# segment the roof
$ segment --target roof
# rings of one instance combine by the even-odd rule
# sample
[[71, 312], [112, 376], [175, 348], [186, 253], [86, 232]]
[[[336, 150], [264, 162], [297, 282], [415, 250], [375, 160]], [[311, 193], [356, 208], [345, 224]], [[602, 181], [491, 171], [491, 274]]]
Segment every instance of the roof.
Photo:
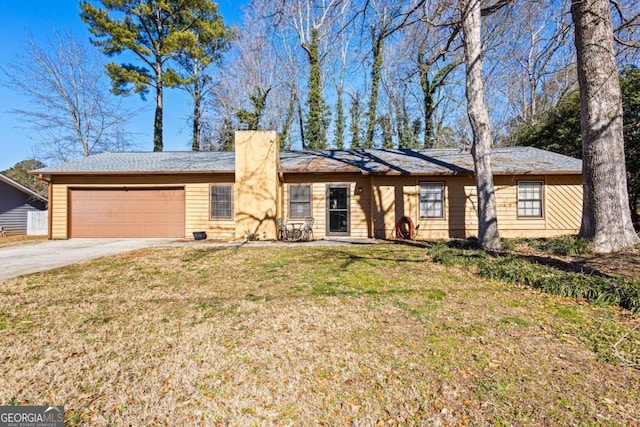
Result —
[[[418, 150], [368, 149], [366, 150], [331, 150], [281, 153], [281, 169], [286, 172], [320, 173], [353, 171], [365, 174], [438, 175], [474, 174], [473, 160], [470, 152], [458, 149], [424, 149]], [[491, 155], [494, 174], [553, 174], [566, 173], [577, 174], [582, 172], [582, 164], [581, 160], [531, 147], [493, 148]]]
[[[474, 169], [472, 155], [467, 151], [456, 149], [387, 150], [379, 149], [351, 150], [285, 151], [280, 153], [280, 171], [284, 173], [351, 173], [393, 175], [440, 175], [473, 174]], [[235, 168], [235, 152], [121, 152], [119, 153], [104, 153], [33, 171], [34, 174], [52, 175], [73, 174], [144, 174], [211, 173], [233, 173]], [[582, 170], [581, 160], [531, 147], [510, 147], [492, 149], [492, 166], [495, 174], [580, 174]]]
[[47, 202], [47, 198], [28, 188], [19, 183], [3, 174], [0, 173], [0, 182], [3, 182], [9, 185], [33, 198]]
[[195, 152], [191, 151], [177, 152], [106, 152], [73, 160], [53, 166], [31, 171], [32, 174], [54, 175], [61, 174], [113, 174], [132, 173], [136, 174], [153, 173], [208, 173], [233, 172], [235, 167], [235, 157], [233, 152]]

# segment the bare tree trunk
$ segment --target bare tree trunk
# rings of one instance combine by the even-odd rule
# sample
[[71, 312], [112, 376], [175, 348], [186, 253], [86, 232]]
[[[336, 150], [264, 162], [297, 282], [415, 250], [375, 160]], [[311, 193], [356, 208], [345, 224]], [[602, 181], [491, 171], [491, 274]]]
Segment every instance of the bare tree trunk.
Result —
[[296, 105], [296, 100], [297, 98], [296, 93], [297, 89], [295, 86], [292, 89], [290, 96], [288, 109], [287, 110], [286, 117], [282, 129], [280, 141], [280, 150], [290, 150], [291, 148], [290, 136], [289, 133], [293, 123]]
[[159, 152], [163, 151], [163, 134], [162, 130], [163, 126], [163, 92], [162, 69], [162, 65], [159, 59], [156, 65], [156, 103], [154, 123], [154, 151]]
[[201, 122], [202, 109], [201, 102], [201, 96], [197, 87], [194, 94], [194, 108], [192, 145], [192, 151], [200, 151]]
[[297, 97], [297, 104], [299, 127], [300, 132], [301, 146], [304, 147], [306, 146], [305, 134], [304, 125], [304, 121], [303, 112], [301, 104], [300, 99], [301, 98]]
[[[343, 98], [343, 93], [344, 87], [343, 82], [343, 77], [341, 76], [341, 81], [340, 85], [336, 87], [337, 93], [336, 109], [335, 140], [335, 147], [341, 151], [344, 147], [344, 125], [345, 119], [344, 115]], [[344, 72], [341, 73], [344, 75]]]
[[623, 132], [622, 107], [622, 96], [613, 47], [613, 34], [609, 0], [580, 0], [572, 2], [571, 10], [575, 28], [575, 42], [577, 55], [581, 108], [581, 123], [583, 143], [583, 183], [584, 191], [582, 224], [580, 232], [581, 237], [593, 239], [595, 252], [610, 253], [630, 248], [640, 242], [633, 228], [628, 201]]
[[193, 99], [194, 103], [193, 120], [192, 151], [199, 151], [200, 149], [201, 126], [202, 106], [201, 104], [202, 100], [200, 78], [200, 68], [198, 59], [194, 59], [193, 64], [193, 76], [194, 80], [193, 87]]
[[466, 66], [466, 94], [469, 119], [473, 130], [473, 137], [472, 154], [475, 167], [475, 179], [477, 188], [479, 229], [478, 239], [481, 246], [487, 249], [498, 250], [502, 247], [499, 235], [491, 160], [491, 151], [492, 139], [490, 119], [484, 101], [484, 84], [482, 78], [481, 8], [480, 7], [480, 0], [465, 0], [462, 13], [464, 53]]

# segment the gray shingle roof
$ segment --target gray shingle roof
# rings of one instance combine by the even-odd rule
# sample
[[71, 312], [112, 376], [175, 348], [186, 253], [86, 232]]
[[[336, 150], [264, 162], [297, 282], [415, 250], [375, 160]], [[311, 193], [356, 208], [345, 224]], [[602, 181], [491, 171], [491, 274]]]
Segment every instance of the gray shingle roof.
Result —
[[[454, 149], [394, 150], [369, 149], [359, 150], [289, 151], [280, 153], [280, 171], [287, 173], [330, 173], [351, 172], [367, 174], [401, 174], [430, 175], [473, 174], [473, 161], [470, 152]], [[235, 152], [123, 152], [121, 153], [104, 153], [37, 170], [32, 172], [47, 175], [68, 174], [169, 173], [212, 173], [233, 172], [235, 167]], [[491, 150], [494, 174], [528, 174], [581, 173], [582, 165], [580, 160], [531, 147], [510, 147]]]
[[208, 172], [233, 172], [235, 167], [234, 152], [168, 152], [131, 152], [103, 153], [70, 161], [57, 165], [36, 170], [32, 172], [47, 175], [66, 174], [135, 173], [172, 173], [185, 172], [189, 173]]
[[[286, 172], [337, 172], [350, 171], [368, 174], [408, 174], [431, 175], [472, 174], [474, 170], [473, 160], [470, 152], [457, 149], [393, 150], [370, 149], [366, 150], [331, 150], [281, 153], [281, 169]], [[581, 173], [582, 165], [581, 160], [531, 147], [509, 147], [492, 149], [492, 163], [494, 174], [514, 174]]]

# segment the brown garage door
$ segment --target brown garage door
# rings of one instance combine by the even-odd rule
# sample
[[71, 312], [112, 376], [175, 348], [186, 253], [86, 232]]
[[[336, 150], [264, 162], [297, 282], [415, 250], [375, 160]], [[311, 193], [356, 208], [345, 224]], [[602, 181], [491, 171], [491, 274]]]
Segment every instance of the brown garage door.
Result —
[[70, 237], [184, 237], [185, 229], [185, 206], [184, 189], [169, 188], [137, 189], [75, 189], [71, 190], [70, 205]]

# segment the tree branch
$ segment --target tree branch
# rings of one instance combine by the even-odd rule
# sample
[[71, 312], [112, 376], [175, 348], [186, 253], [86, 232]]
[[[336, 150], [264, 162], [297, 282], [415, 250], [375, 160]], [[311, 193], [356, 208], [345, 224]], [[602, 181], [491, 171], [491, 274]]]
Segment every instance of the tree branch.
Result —
[[512, 1], [513, 0], [498, 0], [496, 3], [490, 6], [481, 9], [481, 16], [483, 17], [488, 16], [496, 12], [501, 9]]

